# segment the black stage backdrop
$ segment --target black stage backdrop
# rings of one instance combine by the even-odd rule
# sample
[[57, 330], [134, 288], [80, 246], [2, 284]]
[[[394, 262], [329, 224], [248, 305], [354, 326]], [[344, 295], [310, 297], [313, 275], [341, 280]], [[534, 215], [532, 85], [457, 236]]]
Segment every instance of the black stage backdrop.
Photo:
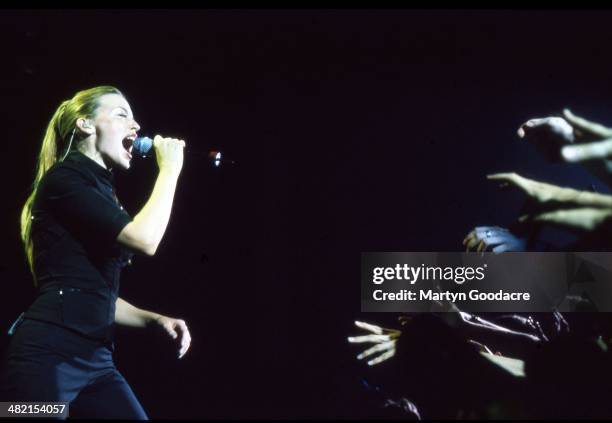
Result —
[[[359, 264], [361, 251], [460, 251], [462, 238], [476, 224], [509, 224], [517, 215], [522, 199], [516, 194], [499, 192], [484, 176], [495, 171], [516, 171], [531, 177], [582, 188], [605, 189], [578, 167], [549, 164], [515, 136], [518, 126], [528, 118], [560, 113], [563, 107], [594, 120], [612, 124], [611, 11], [276, 10], [174, 10], [7, 11], [0, 12], [2, 120], [2, 185], [0, 278], [2, 283], [0, 325], [4, 334], [13, 319], [30, 304], [34, 293], [19, 240], [18, 217], [32, 180], [43, 131], [58, 103], [82, 89], [103, 84], [115, 85], [125, 93], [144, 134], [180, 137], [187, 141], [186, 157], [168, 230], [155, 258], [139, 257], [123, 274], [121, 296], [138, 306], [185, 319], [192, 330], [192, 348], [183, 360], [176, 360], [172, 342], [159, 332], [119, 329], [116, 362], [152, 418], [367, 418], [371, 410], [364, 406], [360, 377], [376, 378], [376, 369], [367, 369], [354, 358], [360, 349], [346, 344], [356, 318], [387, 323], [393, 316], [361, 315], [359, 300]], [[152, 189], [156, 169], [153, 161], [134, 161], [130, 172], [117, 174], [118, 195], [132, 216], [137, 213]], [[193, 153], [219, 148], [238, 164], [217, 169]], [[0, 346], [4, 351], [8, 338], [2, 334]]]

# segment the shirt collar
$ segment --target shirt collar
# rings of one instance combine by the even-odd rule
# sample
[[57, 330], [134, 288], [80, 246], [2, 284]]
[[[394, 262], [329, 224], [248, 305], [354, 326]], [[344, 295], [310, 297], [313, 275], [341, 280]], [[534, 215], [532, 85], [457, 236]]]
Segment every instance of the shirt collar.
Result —
[[94, 175], [104, 181], [108, 181], [112, 184], [114, 181], [114, 177], [113, 173], [109, 170], [103, 167], [95, 161], [89, 157], [77, 150], [73, 150], [75, 151], [70, 152], [66, 159], [80, 164], [86, 168], [94, 173]]

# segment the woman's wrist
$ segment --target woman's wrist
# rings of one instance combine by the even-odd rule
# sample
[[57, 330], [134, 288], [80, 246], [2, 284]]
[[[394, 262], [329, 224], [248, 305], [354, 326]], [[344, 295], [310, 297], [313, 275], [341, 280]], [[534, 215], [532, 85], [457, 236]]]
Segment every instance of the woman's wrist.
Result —
[[151, 312], [147, 312], [149, 313], [145, 316], [145, 320], [146, 326], [151, 326], [151, 325], [159, 322], [159, 321], [163, 316], [159, 314]]
[[167, 166], [163, 166], [159, 168], [159, 172], [158, 177], [165, 177], [176, 178], [180, 175], [181, 169], [174, 166], [169, 165]]

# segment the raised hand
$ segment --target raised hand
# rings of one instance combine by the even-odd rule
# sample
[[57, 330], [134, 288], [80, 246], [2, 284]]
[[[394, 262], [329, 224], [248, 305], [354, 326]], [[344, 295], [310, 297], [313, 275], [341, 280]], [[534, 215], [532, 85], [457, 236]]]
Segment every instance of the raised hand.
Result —
[[356, 358], [360, 360], [378, 353], [382, 353], [370, 360], [366, 363], [370, 366], [378, 364], [394, 356], [396, 352], [396, 346], [397, 340], [401, 334], [399, 330], [383, 328], [366, 322], [355, 321], [355, 326], [370, 333], [370, 334], [351, 337], [348, 337], [348, 342], [353, 343], [370, 343], [374, 345], [360, 353]]

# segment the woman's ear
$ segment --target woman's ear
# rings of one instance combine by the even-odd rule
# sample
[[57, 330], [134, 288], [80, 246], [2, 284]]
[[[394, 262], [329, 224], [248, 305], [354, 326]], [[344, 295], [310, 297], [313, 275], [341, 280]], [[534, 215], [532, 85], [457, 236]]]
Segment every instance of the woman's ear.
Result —
[[95, 133], [95, 129], [91, 123], [89, 119], [88, 119], [81, 118], [77, 119], [76, 124], [77, 128], [82, 132], [88, 135], [93, 135], [91, 134]]

